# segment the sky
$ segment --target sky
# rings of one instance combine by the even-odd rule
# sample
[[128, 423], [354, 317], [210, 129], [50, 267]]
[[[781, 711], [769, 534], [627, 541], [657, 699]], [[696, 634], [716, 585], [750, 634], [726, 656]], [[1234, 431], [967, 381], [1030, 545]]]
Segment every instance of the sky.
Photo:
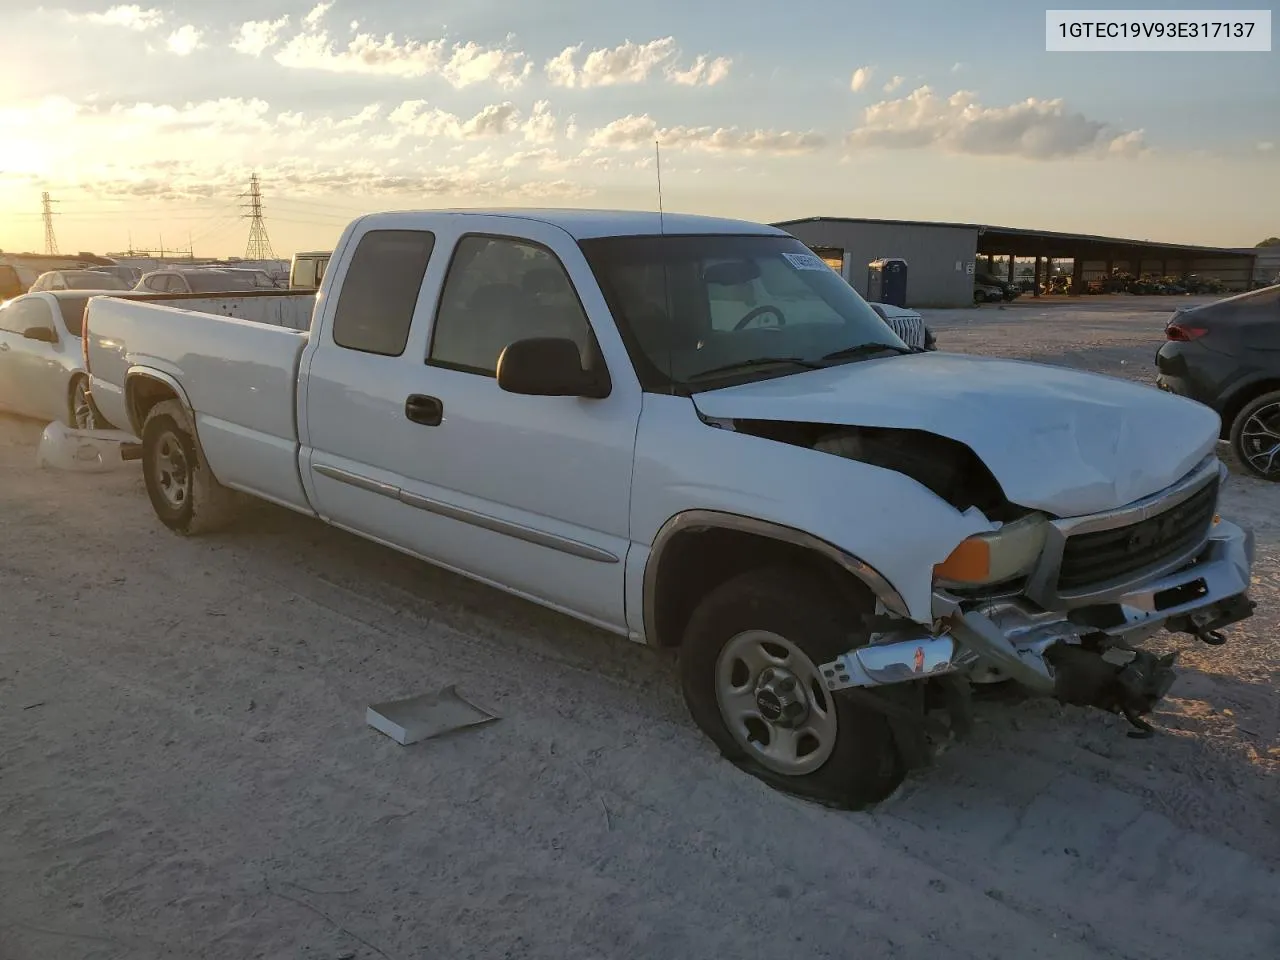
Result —
[[[197, 255], [244, 255], [249, 229], [241, 204], [252, 172], [261, 179], [267, 230], [277, 255], [331, 247], [350, 218], [374, 210], [496, 206], [657, 207], [655, 143], [659, 143], [664, 209], [767, 221], [823, 215], [972, 222], [1226, 246], [1251, 245], [1280, 231], [1280, 53], [1046, 53], [1044, 7], [1019, 0], [906, 0], [797, 5], [768, 0], [302, 0], [186, 0], [133, 4], [72, 0], [37, 5], [0, 0], [6, 25], [0, 38], [0, 250], [43, 250], [41, 191], [51, 194], [61, 251], [193, 246]], [[1196, 9], [1241, 7], [1199, 0]]]

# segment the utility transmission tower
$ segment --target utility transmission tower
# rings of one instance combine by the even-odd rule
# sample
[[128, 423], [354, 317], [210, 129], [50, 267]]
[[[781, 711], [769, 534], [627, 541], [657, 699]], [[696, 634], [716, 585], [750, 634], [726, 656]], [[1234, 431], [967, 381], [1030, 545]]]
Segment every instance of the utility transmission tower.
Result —
[[46, 190], [42, 195], [42, 212], [45, 237], [44, 242], [46, 255], [57, 255], [59, 252], [53, 225], [53, 215], [52, 204], [58, 202], [51, 199], [50, 195]]
[[246, 260], [270, 260], [275, 258], [267, 232], [263, 216], [260, 182], [256, 172], [250, 178], [249, 191], [239, 197], [248, 201], [240, 206], [249, 212], [241, 217], [250, 220], [251, 224], [245, 256]]

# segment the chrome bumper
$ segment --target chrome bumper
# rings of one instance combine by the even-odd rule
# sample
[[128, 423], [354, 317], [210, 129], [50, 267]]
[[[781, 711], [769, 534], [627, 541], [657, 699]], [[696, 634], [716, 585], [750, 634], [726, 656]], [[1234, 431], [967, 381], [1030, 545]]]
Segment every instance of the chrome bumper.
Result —
[[873, 637], [871, 644], [854, 649], [819, 667], [828, 688], [834, 691], [854, 687], [870, 687], [925, 679], [963, 671], [994, 671], [1046, 695], [1054, 691], [1054, 673], [1043, 653], [1057, 643], [1079, 644], [1084, 635], [1104, 634], [1128, 646], [1163, 628], [1200, 636], [1251, 616], [1253, 606], [1247, 597], [1254, 557], [1253, 532], [1232, 523], [1219, 521], [1199, 554], [1181, 568], [1111, 594], [1091, 598], [1090, 605], [1045, 612], [1023, 598], [1000, 599], [966, 610], [947, 597], [939, 597], [942, 606], [951, 608], [931, 629], [914, 623]]

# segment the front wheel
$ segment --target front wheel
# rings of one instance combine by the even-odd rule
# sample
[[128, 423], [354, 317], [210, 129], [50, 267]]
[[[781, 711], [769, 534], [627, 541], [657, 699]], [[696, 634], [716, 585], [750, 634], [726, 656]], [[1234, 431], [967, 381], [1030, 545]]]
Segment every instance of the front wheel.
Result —
[[200, 459], [186, 412], [178, 401], [163, 401], [148, 411], [142, 431], [142, 460], [145, 486], [156, 514], [167, 527], [181, 535], [196, 535], [213, 531], [227, 525], [234, 515], [235, 494], [221, 485]]
[[853, 647], [858, 612], [810, 574], [784, 567], [753, 570], [722, 584], [701, 603], [690, 620], [680, 653], [682, 690], [693, 719], [729, 760], [778, 789], [835, 806], [857, 810], [885, 799], [903, 779], [904, 771], [887, 717], [847, 698], [834, 696], [826, 689], [818, 668]]
[[70, 426], [80, 430], [92, 430], [104, 428], [108, 425], [98, 412], [90, 397], [87, 377], [78, 376], [72, 381], [69, 397], [68, 422]]
[[1231, 447], [1236, 456], [1248, 472], [1261, 479], [1274, 482], [1280, 481], [1280, 391], [1273, 391], [1257, 398], [1247, 405], [1236, 417], [1231, 426]]

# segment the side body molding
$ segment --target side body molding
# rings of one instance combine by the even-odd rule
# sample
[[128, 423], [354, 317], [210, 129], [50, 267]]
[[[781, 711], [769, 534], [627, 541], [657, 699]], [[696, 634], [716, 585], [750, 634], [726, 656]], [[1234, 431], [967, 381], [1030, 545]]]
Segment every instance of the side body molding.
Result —
[[658, 532], [646, 562], [643, 579], [643, 618], [646, 643], [657, 646], [657, 594], [658, 576], [664, 551], [681, 534], [712, 528], [729, 530], [775, 540], [812, 551], [829, 559], [866, 585], [887, 610], [899, 616], [909, 617], [907, 606], [897, 590], [873, 567], [829, 542], [806, 532], [769, 522], [726, 512], [707, 510], [690, 510], [676, 515], [668, 520]]

